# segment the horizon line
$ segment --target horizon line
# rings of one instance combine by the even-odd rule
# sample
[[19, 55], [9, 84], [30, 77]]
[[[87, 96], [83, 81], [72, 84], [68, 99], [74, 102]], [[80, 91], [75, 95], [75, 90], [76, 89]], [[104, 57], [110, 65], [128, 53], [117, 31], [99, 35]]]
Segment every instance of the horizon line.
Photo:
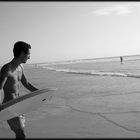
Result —
[[75, 59], [63, 60], [53, 61], [39, 62], [32, 62], [27, 64], [39, 64], [52, 63], [57, 63], [61, 62], [59, 63], [64, 62], [70, 62], [75, 61], [88, 60], [94, 60], [99, 59], [112, 58], [116, 58], [121, 56], [125, 58], [125, 57], [129, 57], [140, 56], [140, 54], [135, 54], [133, 55], [121, 55], [115, 56], [103, 57], [89, 58], [84, 58], [86, 59], [82, 58], [84, 59], [80, 58], [82, 59], [78, 58], [80, 59]]

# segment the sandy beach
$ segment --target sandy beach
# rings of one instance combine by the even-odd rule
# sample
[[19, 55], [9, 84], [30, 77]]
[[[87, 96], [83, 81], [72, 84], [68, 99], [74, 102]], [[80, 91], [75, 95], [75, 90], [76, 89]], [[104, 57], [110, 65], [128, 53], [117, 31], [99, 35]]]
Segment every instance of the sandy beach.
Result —
[[[28, 138], [139, 138], [140, 136], [140, 79], [138, 78], [125, 77], [109, 76], [98, 76], [79, 74], [75, 74], [48, 70], [42, 67], [26, 66], [25, 68], [25, 72], [28, 77], [29, 81], [40, 89], [48, 87], [56, 87], [59, 89], [53, 93], [53, 97], [50, 101], [46, 101], [38, 110], [30, 113], [26, 115], [26, 124], [25, 131]], [[139, 61], [129, 61], [122, 65], [118, 63], [108, 63], [108, 65], [102, 65], [105, 69], [105, 71], [130, 72], [130, 73], [139, 74], [140, 70], [140, 65]], [[0, 138], [15, 138], [14, 133], [10, 130], [5, 122], [1, 122], [0, 129]], [[21, 87], [21, 93], [25, 93], [30, 92]], [[98, 63], [92, 66], [102, 70]], [[89, 66], [90, 70], [93, 68]], [[114, 65], [111, 68], [111, 64]]]

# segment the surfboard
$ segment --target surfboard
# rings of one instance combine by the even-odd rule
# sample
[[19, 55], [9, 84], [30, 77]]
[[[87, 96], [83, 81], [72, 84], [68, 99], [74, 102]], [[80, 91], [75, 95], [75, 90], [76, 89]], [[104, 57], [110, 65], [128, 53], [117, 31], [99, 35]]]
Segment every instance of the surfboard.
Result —
[[7, 120], [20, 115], [21, 114], [26, 114], [30, 112], [35, 110], [41, 106], [44, 102], [45, 101], [49, 100], [52, 96], [52, 92], [56, 91], [58, 89], [56, 88], [45, 88], [47, 89], [43, 89], [35, 91], [34, 92], [28, 93], [15, 99], [9, 101], [3, 104], [2, 103], [0, 114], [0, 120], [3, 121]]

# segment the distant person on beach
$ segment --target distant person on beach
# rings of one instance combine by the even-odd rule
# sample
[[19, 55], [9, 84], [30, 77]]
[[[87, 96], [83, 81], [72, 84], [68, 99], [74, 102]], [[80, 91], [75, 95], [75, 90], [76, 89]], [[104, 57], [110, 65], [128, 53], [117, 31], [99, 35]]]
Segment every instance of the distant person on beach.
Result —
[[[20, 81], [23, 85], [23, 86], [32, 92], [38, 90], [38, 89], [28, 82], [25, 75], [22, 63], [26, 63], [27, 60], [30, 59], [30, 54], [31, 46], [28, 44], [22, 41], [19, 41], [14, 44], [13, 52], [14, 56], [14, 57], [11, 61], [3, 65], [0, 72], [0, 88], [1, 94], [3, 89], [4, 96], [4, 100], [3, 98], [2, 104], [7, 102], [8, 101], [16, 98], [20, 96], [19, 87]], [[24, 130], [25, 124], [25, 118], [23, 114], [21, 114], [21, 115], [8, 120], [7, 121], [12, 131], [14, 131], [16, 138], [25, 138], [25, 134]]]
[[123, 58], [124, 57], [120, 56], [120, 61], [122, 65], [123, 63]]

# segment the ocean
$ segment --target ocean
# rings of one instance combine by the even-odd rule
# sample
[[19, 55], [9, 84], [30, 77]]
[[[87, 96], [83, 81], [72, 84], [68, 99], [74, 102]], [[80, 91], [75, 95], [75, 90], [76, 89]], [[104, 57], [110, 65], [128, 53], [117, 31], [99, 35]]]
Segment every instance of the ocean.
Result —
[[44, 68], [48, 70], [53, 70], [59, 72], [71, 73], [76, 74], [92, 75], [103, 76], [111, 76], [128, 77], [138, 77], [139, 79], [139, 73], [140, 65], [139, 67], [140, 61], [140, 57], [139, 55], [137, 56], [125, 56], [123, 59], [123, 64], [120, 63], [120, 58], [118, 57], [114, 57], [93, 59], [77, 60], [63, 62], [59, 63], [45, 64], [38, 64], [38, 66], [42, 66]]

